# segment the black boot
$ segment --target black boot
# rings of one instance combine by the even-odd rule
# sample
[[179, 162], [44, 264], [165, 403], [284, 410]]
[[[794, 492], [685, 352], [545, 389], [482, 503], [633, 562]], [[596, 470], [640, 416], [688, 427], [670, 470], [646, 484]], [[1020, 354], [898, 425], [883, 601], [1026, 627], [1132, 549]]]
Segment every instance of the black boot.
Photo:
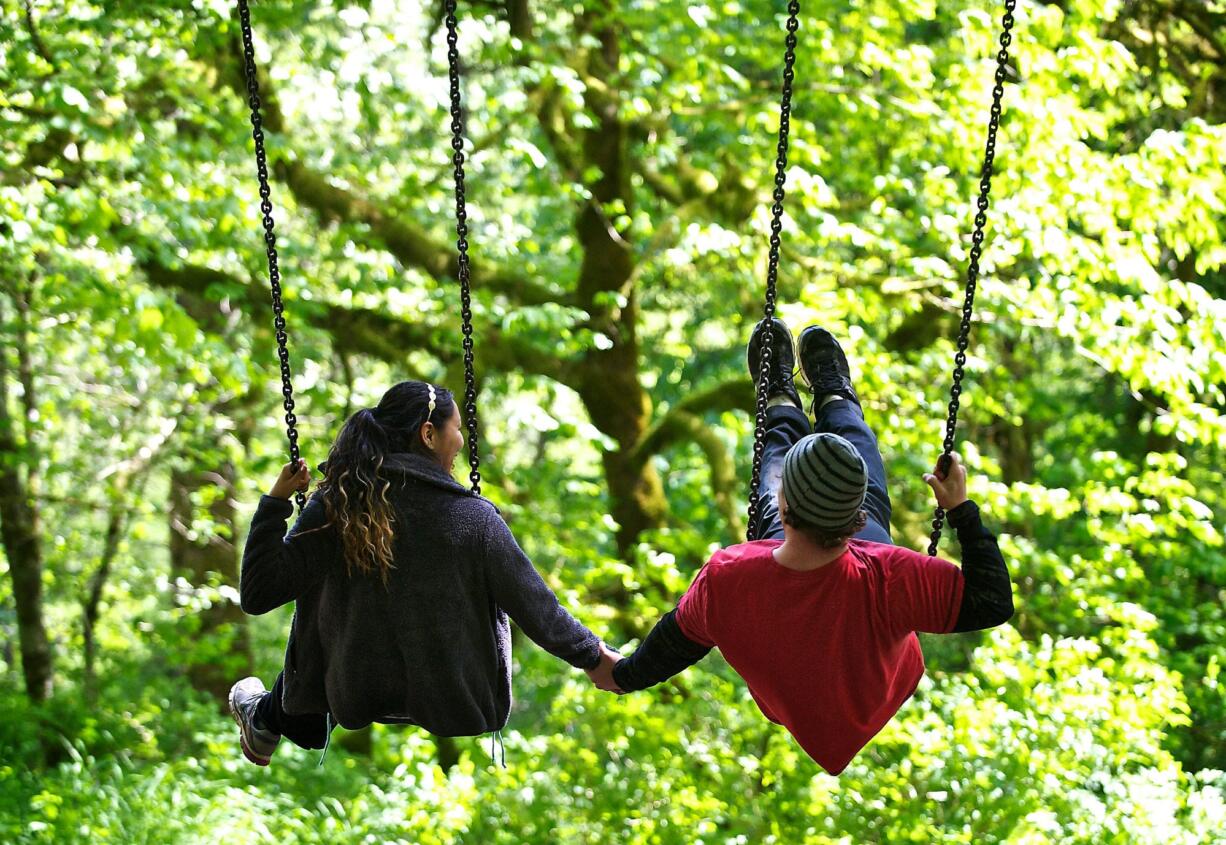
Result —
[[747, 347], [747, 361], [750, 374], [756, 385], [761, 375], [761, 348], [770, 338], [770, 367], [767, 377], [767, 399], [780, 395], [788, 397], [799, 408], [803, 407], [799, 394], [794, 383], [795, 355], [794, 342], [790, 331], [784, 322], [774, 318], [769, 328], [766, 320], [760, 321], [755, 327]]
[[839, 343], [829, 331], [817, 326], [809, 326], [800, 335], [799, 346], [800, 370], [802, 377], [813, 393], [814, 401], [813, 413], [816, 414], [822, 401], [828, 396], [837, 395], [860, 406], [860, 401], [851, 381], [848, 361]]

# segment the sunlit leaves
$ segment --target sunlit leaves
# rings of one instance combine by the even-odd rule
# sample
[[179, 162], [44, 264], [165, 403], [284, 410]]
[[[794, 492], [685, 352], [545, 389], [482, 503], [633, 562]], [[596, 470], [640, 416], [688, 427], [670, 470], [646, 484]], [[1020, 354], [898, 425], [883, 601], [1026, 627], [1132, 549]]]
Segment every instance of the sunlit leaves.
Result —
[[[335, 771], [290, 751], [271, 786], [237, 767], [211, 711], [190, 703], [163, 655], [192, 632], [165, 609], [165, 471], [131, 502], [134, 516], [101, 635], [116, 680], [99, 714], [69, 711], [60, 722], [86, 749], [54, 773], [47, 790], [0, 766], [23, 822], [12, 837], [147, 840], [164, 834], [328, 841], [618, 842], [1189, 841], [1225, 825], [1219, 774], [1226, 733], [1222, 455], [1226, 447], [1225, 134], [1207, 117], [1186, 117], [1201, 95], [1171, 66], [1155, 92], [1137, 55], [1105, 33], [1123, 4], [1083, 0], [1019, 6], [959, 433], [972, 487], [1012, 564], [1019, 611], [1011, 628], [985, 637], [927, 643], [932, 679], [843, 778], [824, 776], [756, 711], [743, 686], [716, 656], [658, 692], [611, 701], [564, 679], [560, 665], [519, 644], [510, 770], [486, 772], [475, 742], [449, 777], [433, 767], [434, 744], [417, 732], [380, 732], [374, 764], [341, 755]], [[38, 54], [21, 13], [2, 17], [0, 260], [34, 295], [38, 385], [53, 630], [75, 645], [83, 579], [95, 562], [118, 473], [167, 424], [175, 451], [242, 464], [234, 496], [250, 503], [284, 452], [248, 115], [233, 82], [235, 25], [228, 2], [32, 6], [52, 63]], [[926, 540], [931, 500], [920, 478], [938, 454], [994, 65], [999, 9], [982, 3], [806, 2], [786, 185], [780, 313], [795, 327], [822, 322], [842, 337], [891, 478], [896, 540], [917, 548]], [[454, 238], [444, 47], [429, 3], [257, 2], [257, 52], [286, 124], [267, 138], [306, 455], [320, 461], [340, 418], [404, 376], [454, 376], [426, 350], [409, 350], [395, 367], [351, 354], [310, 323], [323, 307], [366, 308], [454, 336], [455, 288], [399, 263], [370, 228], [298, 204], [277, 169], [294, 160], [448, 243]], [[658, 414], [707, 386], [743, 374], [743, 343], [762, 306], [782, 38], [779, 2], [624, 2], [617, 8], [621, 58], [614, 79], [632, 197], [600, 208], [637, 261], [632, 287], [597, 299], [598, 308], [638, 308], [639, 378]], [[668, 608], [729, 527], [713, 501], [708, 460], [692, 443], [651, 458], [669, 492], [669, 517], [617, 559], [602, 457], [617, 444], [597, 430], [570, 388], [516, 371], [481, 373], [489, 491], [563, 603], [615, 642], [636, 639]], [[582, 263], [574, 222], [603, 172], [578, 159], [595, 89], [577, 59], [600, 42], [576, 33], [577, 5], [534, 6], [532, 38], [513, 39], [499, 7], [461, 4], [473, 259], [477, 266], [510, 269], [567, 295]], [[571, 361], [615, 342], [585, 311], [559, 302], [525, 307], [478, 289], [477, 317], [527, 350]], [[196, 296], [152, 283], [139, 267], [152, 256], [173, 270], [196, 265], [222, 273]], [[747, 476], [748, 415], [724, 408], [703, 418]], [[286, 618], [256, 629], [266, 669], [274, 669]], [[201, 514], [192, 536], [224, 532]], [[222, 602], [224, 584], [187, 597]], [[135, 762], [106, 763], [118, 746]]]

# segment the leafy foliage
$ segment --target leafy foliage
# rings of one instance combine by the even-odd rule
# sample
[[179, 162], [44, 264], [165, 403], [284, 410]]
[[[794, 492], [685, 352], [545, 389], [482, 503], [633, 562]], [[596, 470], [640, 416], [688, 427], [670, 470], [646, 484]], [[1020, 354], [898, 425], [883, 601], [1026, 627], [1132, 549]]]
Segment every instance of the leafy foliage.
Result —
[[[56, 695], [36, 707], [22, 693], [13, 579], [0, 577], [0, 839], [18, 842], [374, 841], [399, 842], [1208, 842], [1226, 830], [1226, 556], [1222, 467], [1226, 436], [1226, 176], [1221, 3], [1115, 0], [1020, 4], [960, 433], [973, 487], [1012, 564], [1019, 613], [1005, 630], [924, 641], [931, 672], [914, 699], [840, 778], [827, 777], [759, 714], [740, 681], [717, 656], [650, 694], [603, 698], [528, 643], [520, 643], [507, 770], [490, 767], [481, 740], [460, 740], [460, 762], [445, 772], [430, 736], [376, 728], [370, 755], [334, 748], [322, 769], [312, 754], [283, 748], [268, 772], [243, 764], [215, 701], [192, 689], [191, 665], [245, 660], [248, 634], [263, 677], [274, 674], [288, 616], [216, 625], [208, 613], [236, 598], [224, 575], [186, 572], [169, 550], [173, 536], [233, 550], [243, 528], [217, 502], [252, 502], [282, 461], [278, 392], [234, 13], [229, 3], [7, 2], [0, 20], [0, 291], [9, 374], [28, 361], [30, 381], [8, 385], [16, 445], [0, 458], [18, 471], [41, 515], [45, 622], [55, 646]], [[522, 2], [461, 4], [486, 486], [563, 602], [612, 642], [634, 642], [677, 597], [714, 546], [737, 541], [743, 492], [720, 479], [749, 477], [742, 344], [760, 309], [781, 42], [779, 4], [757, 0], [611, 1], [550, 6]], [[937, 456], [999, 21], [983, 3], [820, 0], [804, 5], [784, 239], [782, 314], [794, 327], [821, 321], [844, 338], [891, 476], [896, 540], [921, 548], [932, 504], [919, 476]], [[401, 377], [458, 383], [445, 63], [435, 3], [275, 0], [254, 8], [298, 406], [308, 458], [319, 460], [342, 419]], [[186, 471], [213, 475], [172, 518], [166, 505]], [[97, 582], [99, 619], [88, 639], [83, 618]]]

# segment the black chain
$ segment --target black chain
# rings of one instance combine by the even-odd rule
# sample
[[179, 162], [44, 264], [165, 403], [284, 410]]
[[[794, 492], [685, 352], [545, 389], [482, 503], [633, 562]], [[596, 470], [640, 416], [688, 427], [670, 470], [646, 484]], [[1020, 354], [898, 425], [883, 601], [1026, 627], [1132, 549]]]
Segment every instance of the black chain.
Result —
[[[958, 339], [942, 456], [939, 461], [940, 474], [947, 473], [952, 463], [956, 429], [975, 295], [980, 272], [979, 263], [982, 251], [996, 147], [997, 133], [1002, 112], [1002, 102], [1009, 58], [1008, 48], [1011, 44], [1016, 0], [1005, 0], [997, 63], [986, 145], [972, 238], [961, 324]], [[939, 506], [935, 509], [928, 554], [935, 557], [941, 536], [945, 513], [944, 509]]]
[[461, 308], [465, 374], [464, 412], [467, 429], [467, 442], [471, 488], [474, 494], [480, 494], [480, 462], [474, 362], [467, 219], [465, 189], [464, 152], [464, 125], [461, 99], [456, 6], [456, 0], [445, 0], [445, 22], [447, 30], [448, 60], [450, 88], [450, 106], [456, 206], [456, 224], [458, 259], [458, 275], [461, 291]]
[[766, 342], [760, 346], [760, 369], [757, 377], [755, 426], [752, 473], [748, 510], [748, 540], [756, 540], [759, 532], [759, 494], [763, 459], [769, 377], [772, 361], [773, 322], [776, 308], [776, 292], [781, 239], [783, 207], [785, 188], [795, 56], [800, 8], [799, 0], [789, 0], [786, 29], [784, 65], [780, 111], [780, 120], [775, 171], [769, 256], [768, 261], [764, 313], [764, 325], [766, 329]]
[[[281, 280], [272, 213], [273, 209], [260, 107], [261, 107], [248, 0], [238, 0], [244, 56], [244, 67], [255, 150], [264, 235], [281, 374], [287, 436], [291, 463], [297, 465], [301, 460], [287, 342], [288, 338], [283, 310]], [[294, 495], [299, 509], [305, 506], [305, 494], [301, 490]]]

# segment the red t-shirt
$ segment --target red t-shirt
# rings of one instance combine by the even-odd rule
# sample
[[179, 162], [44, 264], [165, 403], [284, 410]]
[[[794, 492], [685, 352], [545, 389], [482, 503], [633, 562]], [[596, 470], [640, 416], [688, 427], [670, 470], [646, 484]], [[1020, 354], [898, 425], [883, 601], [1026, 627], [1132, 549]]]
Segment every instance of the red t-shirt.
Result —
[[741, 675], [764, 715], [787, 728], [805, 751], [828, 772], [838, 775], [913, 693], [925, 669], [916, 631], [948, 633], [956, 623], [964, 585], [961, 570], [951, 563], [895, 546], [852, 540], [846, 553], [826, 566], [808, 572], [784, 568], [772, 556], [782, 541], [765, 540], [720, 549], [700, 571], [680, 603], [675, 617], [685, 636], [698, 643], [718, 647], [729, 664]]

